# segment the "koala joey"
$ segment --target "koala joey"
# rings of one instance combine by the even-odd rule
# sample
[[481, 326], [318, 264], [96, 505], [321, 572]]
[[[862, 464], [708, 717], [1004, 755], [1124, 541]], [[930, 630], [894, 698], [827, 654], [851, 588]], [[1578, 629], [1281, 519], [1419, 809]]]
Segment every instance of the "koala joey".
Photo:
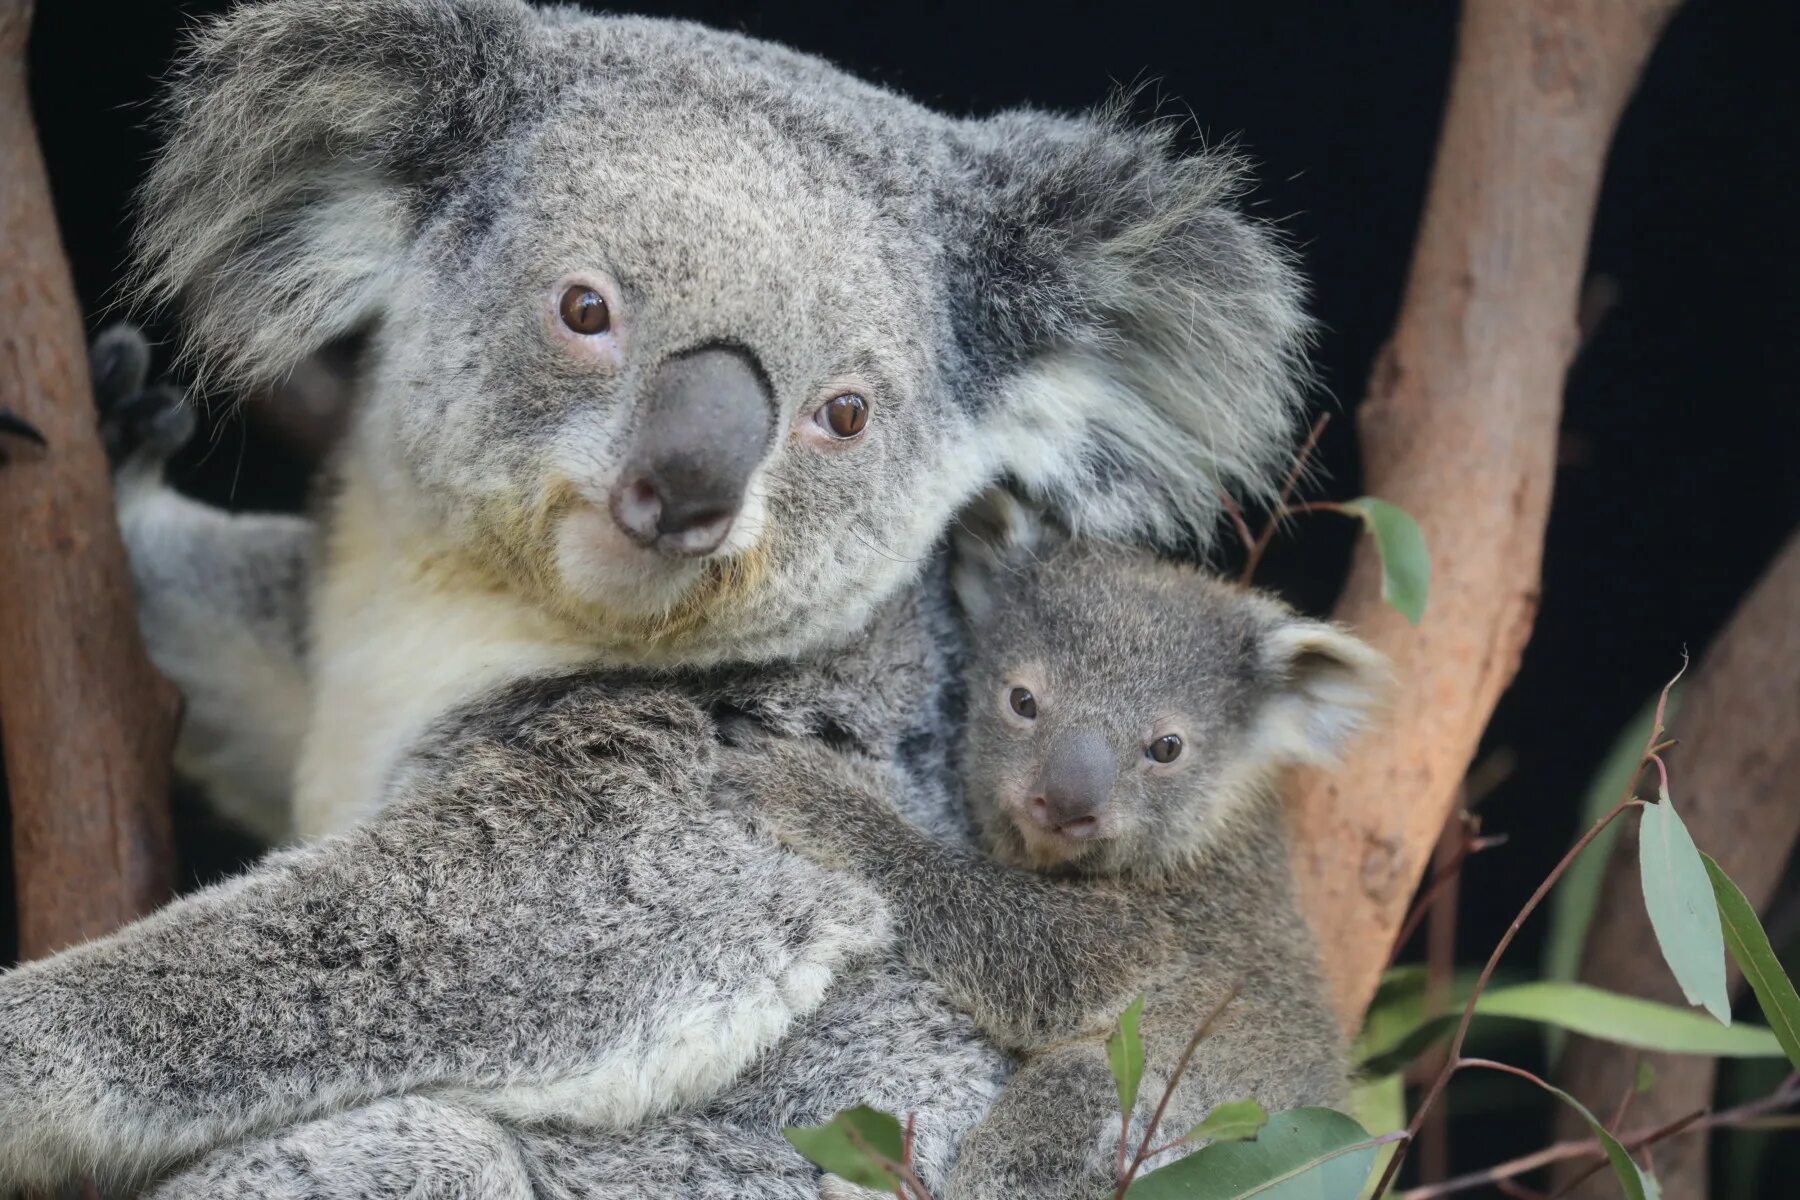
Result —
[[905, 959], [947, 991], [988, 1036], [1024, 1058], [989, 1116], [961, 1145], [951, 1196], [1097, 1197], [1111, 1185], [1121, 1124], [1101, 1043], [1119, 1013], [1141, 993], [1148, 1060], [1144, 1094], [1158, 1097], [1173, 1061], [1199, 1021], [1237, 989], [1177, 1088], [1166, 1119], [1171, 1132], [1190, 1127], [1218, 1102], [1251, 1096], [1271, 1109], [1340, 1102], [1347, 1073], [1309, 935], [1294, 906], [1274, 776], [1283, 766], [1329, 761], [1381, 700], [1387, 679], [1382, 657], [1342, 630], [1298, 616], [1277, 600], [1131, 549], [1025, 543], [964, 557], [956, 581], [972, 626], [960, 776], [988, 855], [924, 835], [896, 811], [882, 772], [808, 747], [785, 746], [740, 763], [737, 784], [779, 839], [819, 862], [870, 882], [889, 906]]
[[[150, 651], [187, 697], [186, 753], [265, 830], [297, 830], [307, 841], [115, 934], [0, 976], [0, 1190], [95, 1170], [127, 1180], [185, 1162], [164, 1195], [400, 1193], [433, 1160], [546, 1193], [658, 1194], [618, 1175], [622, 1145], [662, 1147], [633, 1159], [691, 1172], [689, 1195], [731, 1195], [723, 1162], [760, 1151], [722, 1133], [754, 1108], [764, 1125], [826, 1104], [835, 1080], [800, 1053], [804, 1023], [854, 1017], [890, 976], [887, 905], [711, 803], [722, 732], [748, 722], [788, 739], [843, 744], [897, 772], [925, 824], [951, 825], [938, 751], [953, 731], [955, 642], [940, 544], [961, 506], [1004, 479], [1085, 537], [1162, 541], [1210, 530], [1220, 490], [1265, 490], [1285, 465], [1302, 386], [1306, 326], [1288, 256], [1233, 204], [1242, 174], [1228, 157], [1174, 154], [1168, 129], [1030, 112], [952, 119], [783, 48], [690, 25], [491, 0], [271, 0], [203, 24], [170, 84], [166, 143], [145, 184], [137, 246], [140, 293], [179, 309], [189, 358], [207, 384], [267, 382], [326, 350], [356, 344], [350, 420], [313, 520], [221, 515], [168, 494], [145, 459], [127, 462], [119, 500]], [[975, 1111], [998, 1079], [995, 1054], [944, 1006], [898, 1041], [850, 1037], [899, 1079], [965, 1078], [944, 1111]], [[769, 1196], [795, 1194], [790, 1155], [744, 1177]], [[472, 1148], [401, 1162], [439, 1124]]]

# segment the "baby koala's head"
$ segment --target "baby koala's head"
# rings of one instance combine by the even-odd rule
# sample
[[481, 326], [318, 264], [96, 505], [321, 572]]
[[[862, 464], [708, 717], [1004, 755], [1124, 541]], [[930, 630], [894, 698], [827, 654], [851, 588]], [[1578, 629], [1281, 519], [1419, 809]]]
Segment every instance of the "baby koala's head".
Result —
[[967, 544], [960, 549], [955, 581], [973, 631], [963, 775], [968, 801], [995, 856], [1018, 865], [1099, 874], [1177, 873], [1202, 855], [1234, 818], [1268, 801], [1275, 772], [1292, 763], [1328, 763], [1382, 701], [1388, 678], [1385, 660], [1370, 647], [1330, 624], [1304, 618], [1274, 598], [1138, 551], [1018, 536], [1009, 545]]

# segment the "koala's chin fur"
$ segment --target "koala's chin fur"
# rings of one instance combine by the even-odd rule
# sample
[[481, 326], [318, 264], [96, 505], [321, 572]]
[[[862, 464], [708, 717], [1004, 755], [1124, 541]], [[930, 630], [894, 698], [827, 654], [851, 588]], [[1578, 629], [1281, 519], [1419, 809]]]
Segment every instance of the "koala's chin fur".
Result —
[[[295, 825], [322, 838], [106, 939], [0, 977], [0, 1190], [96, 1169], [124, 1179], [199, 1156], [163, 1195], [378, 1194], [420, 1161], [401, 1162], [421, 1119], [502, 1148], [472, 1167], [546, 1194], [664, 1195], [673, 1163], [698, 1195], [811, 1195], [777, 1129], [854, 1078], [902, 1078], [803, 1060], [782, 1076], [783, 1031], [879, 992], [883, 918], [868, 896], [746, 832], [707, 803], [717, 718], [747, 710], [789, 737], [849, 738], [935, 795], [950, 724], [948, 645], [893, 630], [893, 614], [945, 608], [939, 542], [969, 498], [1003, 480], [1085, 538], [1161, 542], [1208, 537], [1222, 492], [1262, 492], [1285, 466], [1304, 381], [1300, 284], [1276, 239], [1233, 208], [1242, 173], [1226, 155], [1176, 155], [1171, 128], [1029, 112], [949, 119], [793, 51], [688, 24], [534, 9], [515, 0], [274, 0], [202, 25], [168, 92], [166, 145], [145, 186], [137, 246], [141, 294], [180, 310], [191, 363], [209, 385], [266, 382], [342, 338], [361, 338], [352, 423], [316, 533], [231, 520], [170, 496], [147, 471], [121, 482], [121, 505], [152, 654], [189, 697], [181, 756], [224, 790], [245, 779], [247, 820], [274, 831], [270, 779], [296, 778]], [[768, 444], [742, 484], [729, 537], [709, 554], [679, 561], [619, 541], [609, 513], [675, 360], [717, 350], [741, 360], [768, 407]], [[934, 1070], [988, 1052], [943, 1010], [890, 1049], [928, 1096]], [[299, 745], [269, 729], [225, 651], [243, 644], [310, 709]], [[558, 325], [557, 290], [573, 278], [609, 297], [612, 324], [597, 338]], [[845, 391], [867, 398], [868, 428], [843, 444], [820, 440], [812, 414]], [[731, 1082], [753, 1060], [774, 1072], [740, 1109]], [[590, 1119], [566, 1139], [529, 1121]], [[753, 1110], [754, 1137], [724, 1135]]]

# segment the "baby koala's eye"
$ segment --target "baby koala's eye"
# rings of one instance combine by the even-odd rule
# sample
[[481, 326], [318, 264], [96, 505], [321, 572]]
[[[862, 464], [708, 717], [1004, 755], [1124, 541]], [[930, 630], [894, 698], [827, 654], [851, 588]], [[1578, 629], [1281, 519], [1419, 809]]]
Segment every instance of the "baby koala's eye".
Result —
[[1169, 734], [1156, 739], [1146, 749], [1147, 757], [1159, 764], [1167, 764], [1178, 758], [1183, 750], [1183, 740], [1179, 735]]
[[584, 336], [591, 336], [607, 332], [611, 326], [611, 314], [606, 300], [598, 290], [581, 284], [573, 284], [563, 292], [558, 307], [560, 318], [571, 331]]
[[1013, 687], [1010, 692], [1008, 698], [1009, 706], [1015, 714], [1027, 720], [1034, 720], [1037, 716], [1037, 702], [1035, 697], [1028, 689], [1021, 687]]
[[862, 432], [868, 422], [869, 406], [867, 401], [862, 395], [852, 392], [846, 392], [833, 397], [815, 412], [814, 421], [834, 437], [840, 439], [849, 439]]

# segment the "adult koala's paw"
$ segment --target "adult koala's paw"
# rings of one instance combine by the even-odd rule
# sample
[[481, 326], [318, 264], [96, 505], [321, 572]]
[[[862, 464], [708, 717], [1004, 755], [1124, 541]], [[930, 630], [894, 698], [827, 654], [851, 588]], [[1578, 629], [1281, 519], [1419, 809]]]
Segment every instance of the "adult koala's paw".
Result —
[[140, 330], [130, 324], [118, 324], [101, 331], [90, 348], [90, 369], [103, 445], [115, 469], [127, 466], [159, 467], [191, 440], [196, 428], [194, 411], [179, 388], [167, 382], [149, 383], [152, 349]]
[[716, 730], [700, 706], [669, 689], [626, 687], [603, 674], [580, 673], [523, 679], [465, 707], [417, 748], [408, 769], [454, 787], [537, 786], [551, 767], [551, 778], [569, 780], [598, 793], [625, 787], [635, 792], [698, 797], [705, 794], [713, 776]]

